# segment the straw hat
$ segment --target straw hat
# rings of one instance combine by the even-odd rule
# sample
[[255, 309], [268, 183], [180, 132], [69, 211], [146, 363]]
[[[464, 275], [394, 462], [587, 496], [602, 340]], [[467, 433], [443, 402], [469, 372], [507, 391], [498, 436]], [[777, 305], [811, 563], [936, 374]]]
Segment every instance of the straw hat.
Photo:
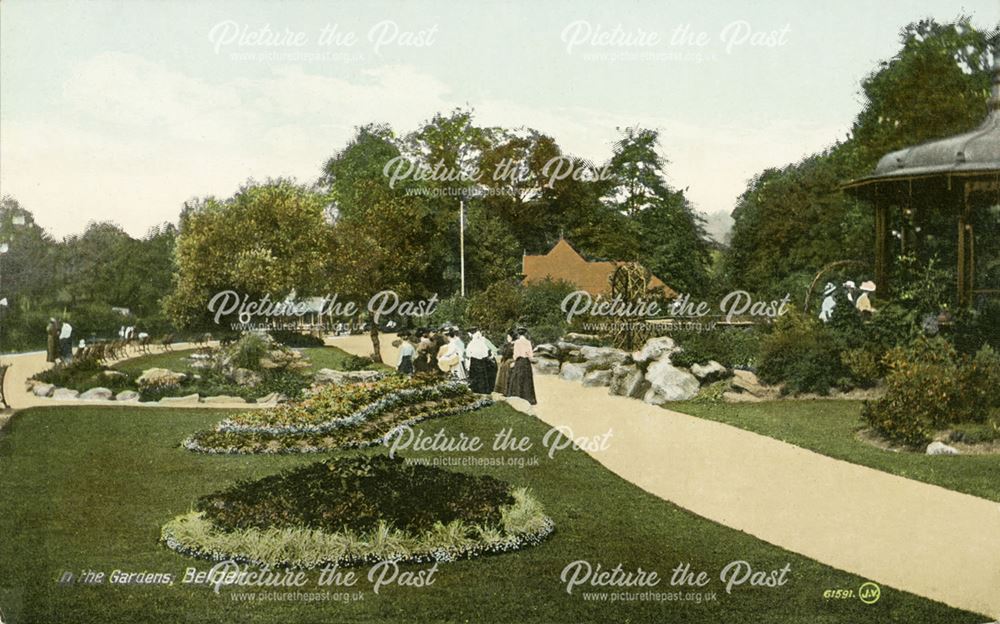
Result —
[[860, 287], [862, 291], [870, 292], [874, 292], [876, 289], [876, 285], [873, 281], [869, 280], [862, 283]]

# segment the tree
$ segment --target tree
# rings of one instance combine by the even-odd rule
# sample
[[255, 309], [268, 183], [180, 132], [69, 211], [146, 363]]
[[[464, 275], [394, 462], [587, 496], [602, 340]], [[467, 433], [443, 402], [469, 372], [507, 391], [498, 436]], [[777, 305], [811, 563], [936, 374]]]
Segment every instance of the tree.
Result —
[[183, 215], [176, 245], [177, 272], [174, 290], [164, 303], [173, 321], [185, 328], [208, 320], [207, 302], [217, 291], [232, 290], [255, 299], [266, 295], [280, 300], [294, 291], [299, 295], [323, 294], [333, 267], [334, 241], [330, 225], [325, 218], [326, 198], [320, 193], [285, 178], [259, 183], [249, 181], [231, 198], [221, 202], [213, 198], [189, 204]]

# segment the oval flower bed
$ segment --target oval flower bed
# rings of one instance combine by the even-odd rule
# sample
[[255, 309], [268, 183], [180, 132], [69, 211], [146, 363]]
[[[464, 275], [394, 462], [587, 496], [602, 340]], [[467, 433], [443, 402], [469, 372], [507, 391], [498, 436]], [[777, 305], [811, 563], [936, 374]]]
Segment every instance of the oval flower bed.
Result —
[[194, 511], [174, 518], [162, 528], [161, 539], [169, 548], [186, 555], [214, 560], [231, 560], [258, 565], [310, 568], [328, 564], [359, 565], [388, 560], [403, 562], [452, 561], [456, 559], [507, 552], [542, 542], [555, 529], [552, 521], [529, 492], [488, 476], [474, 476], [422, 465], [406, 465], [402, 459], [383, 456], [361, 456], [320, 462], [253, 481], [241, 482], [221, 492], [200, 498]]
[[262, 411], [244, 413], [222, 421], [214, 429], [198, 432], [183, 441], [181, 445], [191, 451], [218, 454], [266, 454], [323, 452], [369, 446], [383, 443], [401, 428], [426, 420], [474, 410], [491, 405], [492, 399], [471, 392], [464, 384], [431, 377], [420, 378], [387, 377], [374, 382], [324, 388], [304, 401]]

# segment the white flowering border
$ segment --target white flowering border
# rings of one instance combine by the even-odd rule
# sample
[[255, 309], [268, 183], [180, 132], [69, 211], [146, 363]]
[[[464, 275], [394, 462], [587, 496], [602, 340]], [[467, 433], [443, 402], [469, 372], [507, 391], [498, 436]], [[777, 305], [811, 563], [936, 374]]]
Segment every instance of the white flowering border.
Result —
[[259, 425], [242, 424], [233, 418], [223, 419], [216, 427], [216, 431], [226, 433], [262, 433], [275, 435], [288, 434], [321, 434], [335, 429], [356, 425], [390, 408], [414, 399], [422, 401], [445, 397], [451, 393], [467, 387], [465, 383], [457, 381], [449, 381], [430, 386], [401, 390], [392, 393], [359, 409], [347, 416], [335, 418], [315, 424]]
[[361, 443], [354, 443], [335, 448], [310, 445], [283, 446], [279, 448], [264, 448], [251, 450], [238, 446], [217, 447], [201, 445], [196, 438], [197, 434], [190, 436], [182, 441], [182, 446], [190, 451], [208, 454], [225, 455], [240, 455], [269, 454], [273, 455], [288, 454], [333, 452], [339, 450], [362, 448], [384, 444], [401, 430], [429, 419], [455, 415], [480, 409], [493, 405], [494, 401], [488, 397], [483, 397], [469, 404], [441, 411], [428, 413], [422, 416], [409, 419], [401, 423], [379, 438]]
[[[402, 563], [452, 562], [458, 560], [505, 553], [540, 544], [555, 531], [555, 522], [543, 512], [541, 505], [524, 488], [510, 491], [515, 498], [514, 506], [502, 509], [504, 525], [518, 524], [521, 528], [511, 531], [496, 526], [485, 530], [477, 525], [465, 525], [459, 522], [446, 526], [440, 524], [432, 531], [416, 536], [394, 530], [383, 524], [371, 532], [360, 536], [346, 532], [332, 533], [311, 529], [246, 529], [234, 531], [220, 531], [201, 512], [193, 511], [176, 517], [162, 527], [160, 541], [172, 550], [186, 556], [215, 561], [230, 561], [262, 567], [274, 566], [309, 569], [330, 564], [344, 567], [369, 565], [383, 561]], [[478, 532], [478, 538], [468, 537], [469, 532]]]

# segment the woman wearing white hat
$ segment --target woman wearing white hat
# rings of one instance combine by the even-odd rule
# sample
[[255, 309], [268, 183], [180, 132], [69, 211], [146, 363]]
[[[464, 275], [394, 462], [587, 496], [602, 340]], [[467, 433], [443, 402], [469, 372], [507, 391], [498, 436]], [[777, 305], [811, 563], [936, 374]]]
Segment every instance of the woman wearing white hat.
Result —
[[824, 288], [824, 298], [822, 302], [819, 317], [823, 322], [827, 322], [831, 319], [833, 311], [836, 306], [836, 302], [834, 298], [834, 294], [836, 290], [836, 286], [831, 282], [827, 282]]
[[857, 310], [863, 313], [874, 313], [875, 311], [870, 300], [870, 294], [876, 290], [876, 286], [874, 282], [869, 280], [862, 283], [860, 287], [862, 293], [858, 298], [855, 304]]

